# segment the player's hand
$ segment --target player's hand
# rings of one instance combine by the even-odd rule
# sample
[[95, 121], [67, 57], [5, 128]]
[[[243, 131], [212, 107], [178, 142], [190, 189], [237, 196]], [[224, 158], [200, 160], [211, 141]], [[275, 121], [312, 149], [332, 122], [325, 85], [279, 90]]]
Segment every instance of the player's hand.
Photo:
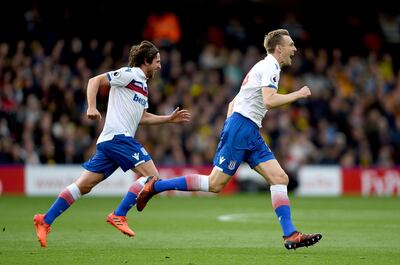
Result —
[[180, 111], [178, 106], [169, 116], [169, 122], [174, 123], [186, 122], [190, 121], [191, 117], [191, 115], [189, 111], [184, 109]]
[[311, 91], [308, 86], [303, 86], [302, 88], [298, 90], [299, 98], [306, 98], [310, 96], [311, 96]]
[[87, 115], [88, 119], [93, 120], [101, 120], [102, 118], [102, 117], [99, 111], [95, 108], [88, 108], [87, 111]]

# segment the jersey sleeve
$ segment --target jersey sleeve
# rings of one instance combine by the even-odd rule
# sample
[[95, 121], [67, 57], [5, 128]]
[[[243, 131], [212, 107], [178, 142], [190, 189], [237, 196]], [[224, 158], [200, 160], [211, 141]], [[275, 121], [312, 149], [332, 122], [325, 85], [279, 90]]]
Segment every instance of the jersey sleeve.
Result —
[[109, 81], [111, 86], [119, 87], [123, 87], [127, 86], [132, 79], [132, 73], [128, 67], [124, 67], [114, 71], [107, 72], [107, 77]]
[[261, 86], [264, 87], [270, 87], [276, 89], [278, 89], [279, 78], [280, 70], [279, 72], [279, 67], [273, 63], [272, 64], [268, 64], [265, 70], [263, 71], [261, 79]]

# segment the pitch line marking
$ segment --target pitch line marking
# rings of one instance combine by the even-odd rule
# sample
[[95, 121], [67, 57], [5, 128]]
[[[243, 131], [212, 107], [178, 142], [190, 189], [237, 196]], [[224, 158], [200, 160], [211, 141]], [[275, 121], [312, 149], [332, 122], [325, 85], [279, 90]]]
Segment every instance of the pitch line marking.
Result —
[[221, 215], [217, 217], [217, 220], [223, 222], [234, 222], [255, 223], [264, 223], [265, 221], [273, 218], [274, 217], [267, 213], [238, 213], [236, 214], [229, 214]]

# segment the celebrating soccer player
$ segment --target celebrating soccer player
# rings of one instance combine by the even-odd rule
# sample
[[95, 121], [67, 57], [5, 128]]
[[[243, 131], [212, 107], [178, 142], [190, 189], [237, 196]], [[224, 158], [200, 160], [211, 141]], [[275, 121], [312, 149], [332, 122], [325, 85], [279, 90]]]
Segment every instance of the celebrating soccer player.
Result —
[[[129, 56], [129, 66], [95, 76], [89, 80], [87, 88], [87, 98], [88, 102], [87, 117], [93, 120], [98, 120], [102, 118], [96, 107], [96, 96], [100, 86], [111, 86], [109, 96], [106, 120], [102, 131], [97, 141], [96, 154], [82, 165], [85, 169], [77, 180], [63, 190], [53, 204], [45, 214], [35, 214], [34, 222], [38, 239], [42, 247], [47, 247], [46, 238], [55, 219], [83, 195], [89, 193], [93, 187], [108, 177], [120, 166], [125, 172], [130, 169], [140, 176], [147, 176], [151, 175], [158, 176], [158, 172], [150, 156], [141, 144], [134, 139], [135, 133], [140, 124], [180, 123], [189, 121], [191, 117], [188, 111], [177, 108], [169, 115], [157, 115], [147, 112], [148, 104], [148, 93], [147, 80], [153, 77], [156, 71], [161, 70], [160, 54], [158, 49], [150, 41], [143, 41], [138, 45], [132, 46]], [[136, 202], [137, 194], [142, 188], [146, 178], [139, 178], [129, 189], [118, 208], [107, 216], [106, 221], [128, 236], [133, 237], [134, 233], [127, 224], [126, 214]]]
[[221, 191], [234, 174], [243, 160], [247, 162], [251, 168], [263, 176], [270, 186], [272, 205], [275, 211], [283, 231], [284, 246], [288, 249], [293, 249], [310, 246], [316, 243], [322, 238], [322, 234], [307, 234], [299, 232], [292, 223], [290, 206], [287, 189], [289, 178], [276, 159], [273, 153], [264, 141], [259, 132], [264, 117], [268, 110], [297, 100], [309, 97], [311, 92], [308, 86], [303, 86], [298, 90], [288, 94], [279, 94], [278, 89], [281, 67], [290, 65], [296, 49], [294, 43], [287, 30], [280, 29], [269, 32], [264, 39], [264, 46], [268, 55], [262, 60], [255, 64], [244, 79], [239, 92], [229, 105], [227, 116], [214, 159], [214, 167], [209, 176], [195, 174], [164, 180], [160, 180], [157, 176], [149, 177], [137, 199], [137, 209], [141, 212], [151, 197], [160, 192], [168, 190], [197, 191], [208, 191], [217, 193]]

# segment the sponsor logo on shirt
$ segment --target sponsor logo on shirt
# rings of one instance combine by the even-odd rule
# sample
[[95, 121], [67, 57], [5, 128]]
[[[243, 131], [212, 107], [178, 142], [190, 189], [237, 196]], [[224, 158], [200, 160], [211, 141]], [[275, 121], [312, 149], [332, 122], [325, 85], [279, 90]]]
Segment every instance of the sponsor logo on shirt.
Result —
[[143, 98], [139, 97], [135, 92], [134, 98], [133, 96], [133, 101], [136, 102], [137, 102], [143, 106], [146, 106], [147, 102], [147, 100]]
[[139, 160], [139, 153], [134, 153], [132, 156], [134, 159]]

